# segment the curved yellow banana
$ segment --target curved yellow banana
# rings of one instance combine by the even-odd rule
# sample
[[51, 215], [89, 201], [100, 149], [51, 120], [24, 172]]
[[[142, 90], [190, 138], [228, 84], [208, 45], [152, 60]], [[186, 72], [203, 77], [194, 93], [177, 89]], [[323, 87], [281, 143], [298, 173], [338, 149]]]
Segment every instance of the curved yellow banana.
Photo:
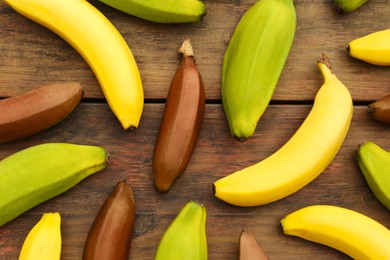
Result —
[[354, 259], [390, 259], [390, 231], [383, 225], [371, 218], [367, 216], [352, 210], [337, 206], [323, 205], [313, 205], [298, 210], [288, 215], [281, 220], [284, 234], [300, 237], [305, 239], [332, 247], [348, 255]]
[[56, 212], [57, 213], [44, 213], [41, 219], [31, 230], [27, 236], [22, 247], [21, 252], [19, 256], [19, 260], [60, 260], [62, 240], [61, 235], [61, 218], [60, 214]]
[[372, 33], [354, 40], [349, 43], [348, 49], [350, 56], [374, 65], [383, 66], [390, 66], [390, 29], [386, 29]]
[[109, 106], [120, 122], [124, 129], [137, 128], [142, 114], [144, 100], [142, 83], [138, 68], [133, 56], [126, 42], [118, 31], [110, 21], [97, 9], [85, 0], [5, 0], [13, 9], [30, 19], [48, 28], [60, 36], [76, 49], [89, 65], [95, 74], [101, 86]]
[[347, 88], [337, 78], [328, 67], [329, 63], [325, 55], [318, 63], [325, 81], [317, 94], [311, 111], [301, 126], [289, 141], [276, 152], [264, 160], [258, 163], [229, 175], [215, 182], [214, 186], [215, 196], [224, 201], [239, 206], [256, 206], [269, 203], [283, 198], [299, 190], [318, 176], [329, 164], [333, 159], [341, 146], [350, 126], [353, 110], [352, 98]]

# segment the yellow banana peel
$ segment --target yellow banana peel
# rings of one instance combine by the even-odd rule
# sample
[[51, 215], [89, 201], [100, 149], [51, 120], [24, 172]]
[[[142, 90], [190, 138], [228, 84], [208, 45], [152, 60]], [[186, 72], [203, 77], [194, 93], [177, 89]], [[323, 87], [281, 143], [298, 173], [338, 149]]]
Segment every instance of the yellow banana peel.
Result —
[[317, 64], [324, 77], [325, 81], [317, 94], [311, 111], [300, 127], [287, 143], [282, 146], [277, 152], [260, 162], [231, 174], [218, 180], [214, 184], [215, 196], [228, 203], [239, 206], [256, 206], [270, 203], [283, 198], [299, 190], [317, 177], [331, 162], [340, 148], [348, 131], [352, 117], [353, 109], [352, 99], [350, 93], [346, 87], [329, 68], [329, 61], [325, 55]]
[[127, 43], [111, 22], [97, 9], [91, 4], [84, 0], [5, 0], [12, 8], [24, 16], [48, 28], [61, 37], [77, 50], [80, 54], [90, 66], [98, 80], [105, 96], [109, 106], [120, 122], [124, 129], [135, 129], [138, 125], [143, 111], [144, 99], [143, 86], [137, 65], [132, 53]]
[[390, 66], [390, 28], [385, 30], [378, 31], [353, 40], [349, 44], [347, 48], [351, 57], [361, 60], [374, 65], [383, 66]]
[[352, 210], [337, 206], [325, 205], [313, 205], [298, 210], [288, 215], [281, 220], [284, 234], [300, 237], [305, 239], [332, 247], [348, 255], [354, 259], [370, 259], [374, 260], [385, 259], [390, 259], [390, 230], [377, 221], [365, 215]]
[[60, 214], [56, 212], [57, 213], [44, 213], [42, 217], [38, 223], [33, 227], [27, 236], [22, 247], [21, 252], [19, 256], [19, 260], [59, 260], [61, 255], [62, 238], [61, 237], [61, 218]]

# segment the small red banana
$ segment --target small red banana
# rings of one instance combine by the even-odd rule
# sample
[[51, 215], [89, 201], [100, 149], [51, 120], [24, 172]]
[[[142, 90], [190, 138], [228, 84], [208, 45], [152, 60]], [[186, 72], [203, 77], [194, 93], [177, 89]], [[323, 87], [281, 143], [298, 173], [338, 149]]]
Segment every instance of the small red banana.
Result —
[[183, 174], [187, 167], [194, 151], [197, 143], [205, 111], [205, 91], [202, 78], [196, 66], [192, 47], [189, 40], [185, 40], [179, 50], [182, 57], [180, 65], [173, 79], [169, 90], [161, 123], [154, 149], [152, 161], [152, 166], [155, 186], [158, 191], [167, 192], [176, 179]]
[[44, 86], [18, 96], [12, 97], [6, 99], [0, 100], [0, 143], [12, 141], [36, 134], [51, 127], [65, 119], [74, 109], [80, 101], [84, 93], [83, 89], [79, 83], [66, 83], [64, 84], [55, 84]]
[[135, 207], [132, 188], [123, 181], [119, 181], [114, 190], [101, 207], [90, 229], [85, 245], [82, 260], [126, 260], [129, 258], [130, 248], [135, 220]]

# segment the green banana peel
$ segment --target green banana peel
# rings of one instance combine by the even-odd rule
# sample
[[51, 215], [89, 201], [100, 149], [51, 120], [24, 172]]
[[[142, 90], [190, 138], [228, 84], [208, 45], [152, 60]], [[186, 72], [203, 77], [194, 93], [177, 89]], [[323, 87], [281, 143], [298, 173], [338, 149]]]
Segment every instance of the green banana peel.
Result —
[[221, 90], [223, 106], [230, 128], [231, 134], [240, 141], [244, 141], [253, 135], [261, 116], [263, 115], [271, 99], [293, 43], [296, 29], [296, 14], [293, 0], [260, 0], [250, 7], [241, 19], [237, 26], [229, 43], [224, 56], [222, 72], [222, 86]]
[[198, 260], [207, 259], [208, 255], [206, 232], [206, 210], [204, 206], [193, 201], [188, 201], [165, 232], [160, 242], [155, 255], [155, 260], [164, 260], [168, 259], [173, 260], [180, 260], [184, 259], [189, 260]]
[[388, 209], [390, 210], [390, 153], [382, 148], [376, 144], [372, 142], [366, 142], [361, 144], [357, 150], [355, 157], [359, 167], [365, 178], [369, 187], [378, 200]]
[[11, 155], [0, 161], [0, 189], [1, 193], [0, 208], [0, 227], [23, 213], [33, 207], [66, 191], [90, 175], [105, 168], [107, 164], [107, 154], [105, 149], [99, 146], [95, 146], [61, 143], [46, 143], [27, 148]]
[[334, 0], [334, 5], [335, 5], [342, 11], [346, 13], [349, 13], [354, 11], [360, 7], [364, 4], [370, 0]]
[[167, 24], [172, 23], [187, 23], [198, 22], [205, 14], [205, 6], [203, 2], [199, 0], [125, 0], [99, 0], [102, 2], [114, 8], [126, 13], [137, 17], [146, 20], [157, 23], [163, 23]]

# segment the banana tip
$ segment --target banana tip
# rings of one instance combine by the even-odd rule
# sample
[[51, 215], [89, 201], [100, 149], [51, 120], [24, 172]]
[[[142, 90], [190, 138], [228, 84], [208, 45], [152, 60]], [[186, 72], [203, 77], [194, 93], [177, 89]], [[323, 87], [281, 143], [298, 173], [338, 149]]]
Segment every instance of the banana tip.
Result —
[[328, 57], [324, 52], [323, 54], [322, 52], [321, 57], [318, 61], [319, 63], [323, 63], [324, 64], [330, 69], [331, 69], [331, 65], [330, 61]]
[[183, 42], [181, 46], [178, 50], [178, 52], [179, 54], [187, 57], [192, 56], [193, 58], [194, 54], [193, 48], [191, 42], [189, 38], [186, 38]]

